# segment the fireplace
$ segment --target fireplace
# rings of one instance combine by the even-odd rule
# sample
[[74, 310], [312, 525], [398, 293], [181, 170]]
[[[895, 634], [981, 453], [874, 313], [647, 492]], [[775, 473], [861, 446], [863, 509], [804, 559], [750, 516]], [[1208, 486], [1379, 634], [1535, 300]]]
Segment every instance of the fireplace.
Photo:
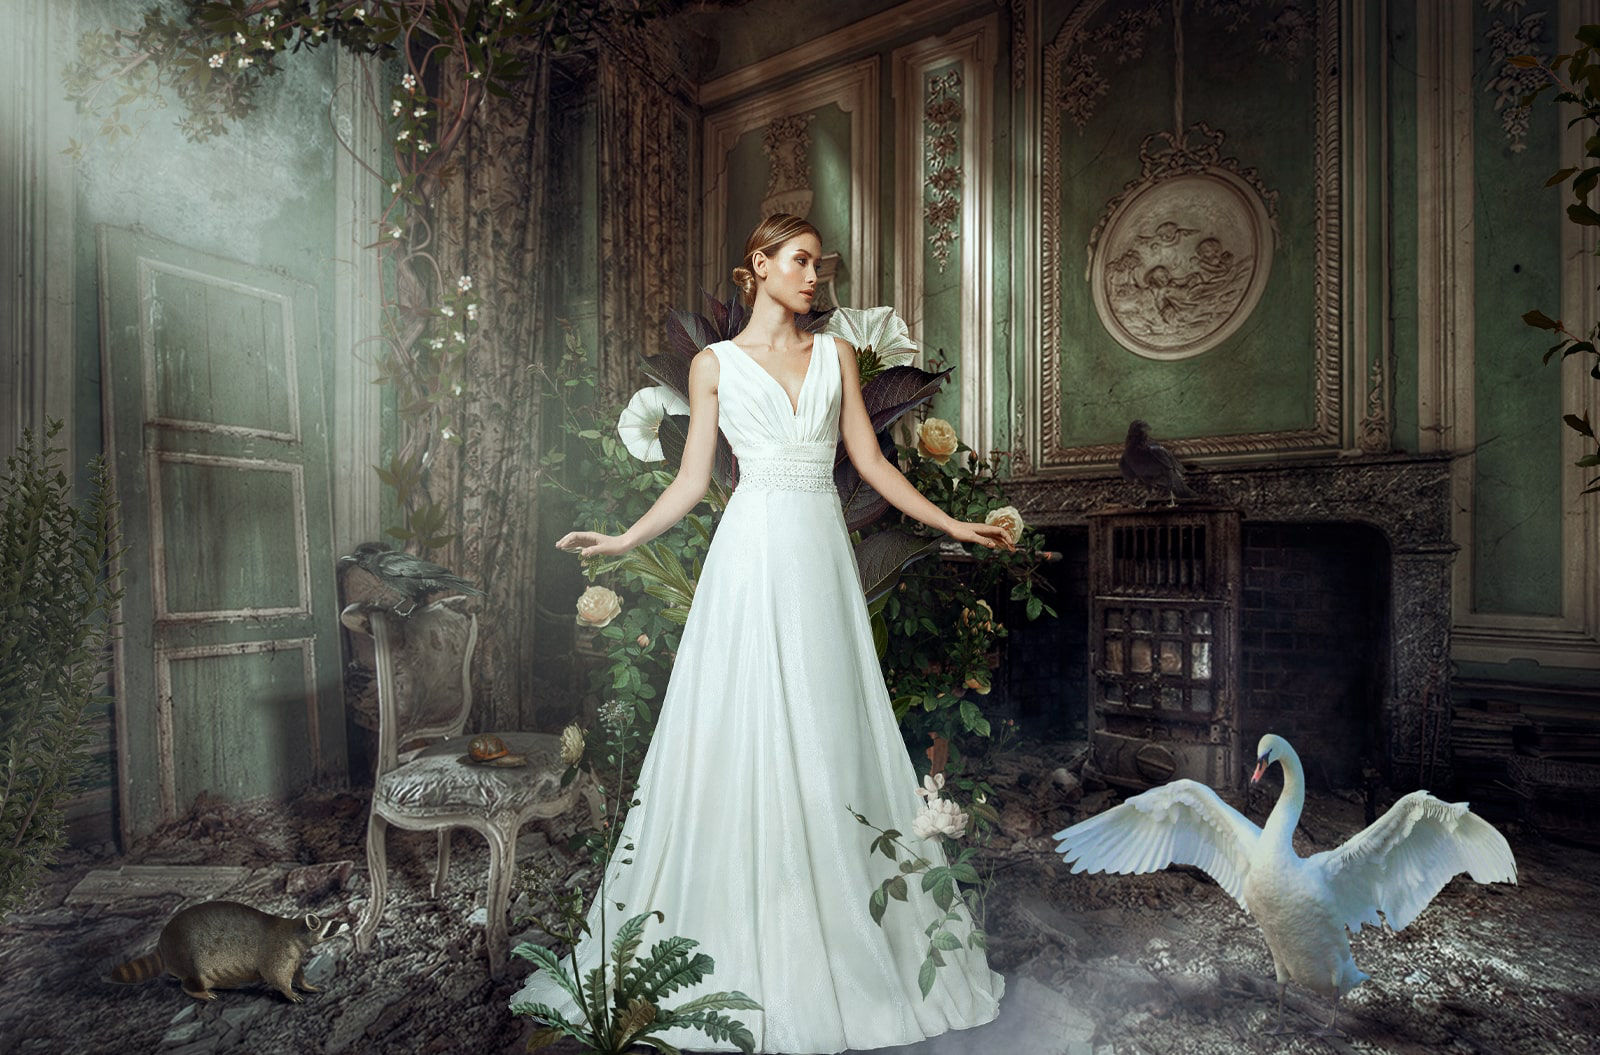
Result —
[[[1170, 760], [1176, 776], [1195, 776], [1221, 786], [1239, 785], [1262, 732], [1275, 731], [1301, 745], [1312, 786], [1354, 787], [1370, 766], [1396, 786], [1450, 786], [1449, 692], [1450, 563], [1449, 456], [1382, 455], [1219, 469], [1190, 477], [1206, 502], [1176, 509], [1177, 520], [1194, 521], [1203, 509], [1234, 511], [1238, 578], [1231, 606], [1237, 620], [1238, 648], [1232, 681], [1234, 711], [1213, 707], [1203, 723], [1166, 717], [1154, 706], [1141, 723], [1127, 705], [1104, 707], [1107, 608], [1131, 611], [1126, 595], [1095, 581], [1094, 523], [1112, 524], [1145, 496], [1118, 477], [1016, 477], [1007, 488], [1029, 524], [1044, 531], [1050, 547], [1088, 553], [1056, 571], [1075, 580], [1056, 584], [1061, 618], [1054, 627], [1017, 628], [1008, 646], [1008, 667], [1029, 671], [1030, 680], [1008, 682], [1008, 691], [1038, 697], [1040, 669], [1056, 670], [1052, 700], [1018, 699], [1018, 714], [1064, 708], [1046, 724], [1127, 738], [1119, 748], [1102, 747], [1129, 782], [1158, 783]], [[1193, 692], [1198, 684], [1187, 662], [1196, 644], [1184, 638], [1184, 661], [1168, 672], [1163, 687]], [[1129, 650], [1134, 637], [1147, 638], [1160, 671], [1161, 630], [1130, 633], [1132, 614], [1122, 614], [1115, 630]], [[1211, 603], [1183, 581], [1180, 560], [1173, 612], [1204, 608]], [[1040, 664], [1037, 655], [1081, 649], [1087, 661]], [[1152, 505], [1150, 524], [1164, 523], [1175, 514]], [[1147, 618], [1161, 620], [1164, 609], [1156, 602]], [[1172, 535], [1181, 559], [1186, 535]], [[1085, 611], [1068, 607], [1081, 596]]]

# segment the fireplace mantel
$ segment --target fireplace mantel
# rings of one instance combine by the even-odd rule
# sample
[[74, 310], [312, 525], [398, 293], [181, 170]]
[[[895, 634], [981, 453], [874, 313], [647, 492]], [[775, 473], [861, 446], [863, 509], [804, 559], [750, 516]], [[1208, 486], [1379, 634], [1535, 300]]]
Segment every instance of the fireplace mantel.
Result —
[[[1387, 454], [1332, 457], [1201, 470], [1186, 477], [1205, 502], [1238, 507], [1245, 522], [1309, 522], [1366, 524], [1383, 534], [1390, 548], [1390, 618], [1388, 682], [1381, 710], [1391, 778], [1397, 786], [1448, 788], [1451, 778], [1449, 679], [1450, 675], [1451, 569], [1457, 547], [1451, 536], [1450, 455]], [[1148, 493], [1114, 474], [1013, 476], [1005, 486], [1030, 527], [1085, 526], [1088, 513], [1141, 504]]]

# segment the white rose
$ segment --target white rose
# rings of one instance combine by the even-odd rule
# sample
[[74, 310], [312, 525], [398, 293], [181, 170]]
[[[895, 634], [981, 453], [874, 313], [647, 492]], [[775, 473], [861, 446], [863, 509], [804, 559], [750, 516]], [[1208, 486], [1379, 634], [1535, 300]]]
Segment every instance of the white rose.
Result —
[[919, 424], [916, 433], [916, 446], [919, 453], [934, 460], [943, 465], [956, 450], [959, 444], [959, 439], [953, 427], [946, 420], [929, 417]]
[[608, 625], [620, 612], [622, 607], [619, 596], [613, 591], [603, 586], [591, 585], [584, 592], [577, 601], [577, 621], [583, 625], [598, 628]]
[[953, 801], [936, 797], [927, 802], [913, 822], [913, 834], [919, 838], [928, 838], [936, 834], [957, 838], [964, 834], [967, 823], [967, 816]]
[[988, 513], [985, 519], [985, 524], [1002, 526], [1006, 531], [1011, 544], [1015, 545], [1019, 542], [1025, 527], [1023, 519], [1019, 511], [1013, 506], [1008, 505], [993, 510]]

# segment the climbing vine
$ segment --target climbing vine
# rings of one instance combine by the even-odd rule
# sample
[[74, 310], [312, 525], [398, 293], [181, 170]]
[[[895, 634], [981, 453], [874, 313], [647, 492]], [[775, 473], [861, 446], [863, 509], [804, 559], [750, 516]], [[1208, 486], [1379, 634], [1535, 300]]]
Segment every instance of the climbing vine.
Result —
[[[389, 193], [368, 248], [381, 254], [386, 280], [380, 333], [372, 337], [379, 381], [393, 386], [400, 429], [398, 448], [378, 476], [394, 492], [403, 522], [389, 533], [423, 551], [447, 545], [454, 537], [444, 504], [429, 497], [429, 468], [442, 444], [464, 444], [457, 407], [466, 393], [467, 363], [480, 336], [480, 302], [473, 290], [470, 259], [459, 274], [445, 271], [436, 252], [438, 198], [452, 177], [451, 158], [488, 96], [508, 96], [540, 53], [581, 49], [611, 26], [640, 26], [657, 11], [657, 0], [188, 0], [177, 17], [172, 3], [151, 3], [138, 25], [86, 33], [65, 75], [68, 94], [84, 112], [99, 116], [102, 137], [133, 136], [135, 111], [180, 103], [179, 128], [194, 142], [220, 135], [253, 112], [267, 79], [283, 73], [293, 55], [332, 43], [388, 64], [399, 77], [387, 87], [369, 73], [361, 97], [384, 121], [389, 151], [384, 178]], [[73, 142], [66, 151], [80, 157], [83, 145]]]

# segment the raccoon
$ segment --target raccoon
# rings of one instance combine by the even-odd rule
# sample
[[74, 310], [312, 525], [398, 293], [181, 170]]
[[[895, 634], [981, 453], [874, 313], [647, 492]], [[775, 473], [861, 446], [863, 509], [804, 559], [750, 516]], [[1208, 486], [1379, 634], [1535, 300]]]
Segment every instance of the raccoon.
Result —
[[323, 919], [313, 912], [301, 917], [280, 917], [234, 901], [208, 901], [179, 911], [162, 929], [155, 952], [115, 967], [110, 976], [111, 981], [124, 984], [142, 982], [165, 971], [179, 978], [184, 993], [203, 1000], [216, 1000], [212, 987], [237, 987], [261, 980], [295, 1003], [304, 1000], [295, 990], [319, 991], [304, 979], [302, 961], [305, 951], [349, 928], [343, 921]]

